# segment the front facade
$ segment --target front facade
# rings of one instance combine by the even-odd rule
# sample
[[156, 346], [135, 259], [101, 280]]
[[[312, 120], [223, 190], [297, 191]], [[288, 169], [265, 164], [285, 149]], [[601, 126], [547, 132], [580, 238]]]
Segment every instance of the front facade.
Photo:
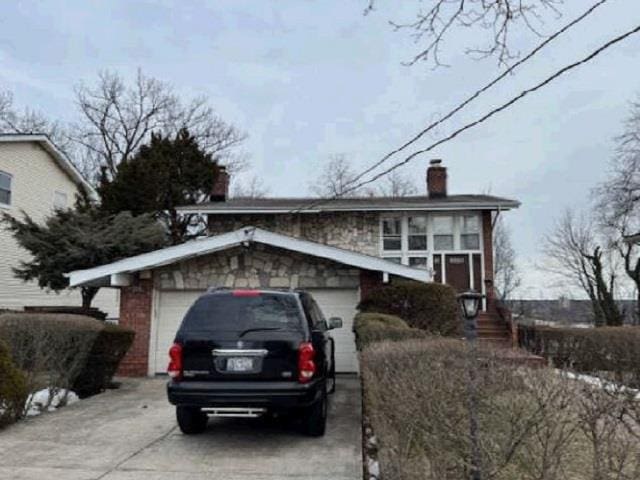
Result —
[[132, 350], [125, 359], [120, 373], [131, 375], [164, 373], [167, 359], [166, 354], [184, 314], [196, 298], [210, 287], [243, 288], [300, 288], [310, 291], [327, 317], [338, 316], [344, 320], [344, 328], [335, 332], [338, 372], [358, 371], [357, 358], [351, 326], [358, 302], [373, 288], [401, 279], [445, 282], [460, 290], [473, 289], [487, 294], [486, 310], [491, 310], [493, 269], [492, 225], [499, 212], [519, 207], [517, 201], [481, 195], [447, 195], [446, 169], [437, 162], [428, 167], [427, 195], [395, 198], [352, 198], [321, 202], [316, 199], [226, 199], [228, 180], [223, 174], [214, 187], [211, 203], [183, 207], [182, 213], [203, 215], [208, 220], [209, 237], [86, 271], [71, 273], [71, 285], [94, 284], [119, 287], [122, 293], [120, 323], [134, 329], [138, 333]]
[[[43, 222], [57, 208], [72, 208], [77, 193], [81, 189], [95, 196], [94, 190], [75, 169], [65, 156], [43, 135], [4, 135], [0, 136], [0, 212], [18, 216], [24, 212], [37, 222]], [[26, 283], [14, 276], [12, 268], [18, 266], [20, 261], [28, 259], [29, 254], [18, 245], [11, 233], [0, 226], [0, 309], [20, 309], [25, 306], [62, 305], [81, 305], [80, 295], [76, 292], [65, 292], [58, 294], [45, 292], [34, 282]], [[117, 291], [103, 291], [95, 301], [95, 305], [104, 310], [111, 316], [118, 316]]]

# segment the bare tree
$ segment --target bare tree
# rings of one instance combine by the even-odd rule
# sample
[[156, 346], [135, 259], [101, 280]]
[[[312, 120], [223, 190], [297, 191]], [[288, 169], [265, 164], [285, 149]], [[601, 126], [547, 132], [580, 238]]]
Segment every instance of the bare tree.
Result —
[[387, 176], [383, 178], [377, 188], [373, 189], [372, 194], [389, 197], [394, 197], [394, 198], [406, 196], [415, 195], [418, 193], [418, 189], [412, 177], [405, 175], [397, 170], [395, 170]]
[[75, 89], [81, 119], [73, 126], [71, 138], [83, 147], [86, 159], [96, 172], [99, 166], [105, 167], [111, 176], [115, 175], [119, 164], [128, 160], [139, 148], [149, 140], [152, 133], [160, 133], [170, 137], [185, 127], [196, 138], [201, 147], [231, 169], [237, 171], [245, 159], [236, 156], [233, 148], [245, 139], [246, 135], [221, 119], [203, 96], [185, 102], [177, 95], [171, 85], [144, 74], [139, 70], [134, 81], [129, 84], [115, 72], [101, 72], [95, 85], [90, 86], [82, 84]]
[[[559, 17], [563, 0], [429, 0], [420, 2], [420, 7], [413, 20], [398, 22], [389, 22], [395, 30], [409, 30], [415, 42], [424, 42], [425, 46], [406, 64], [412, 65], [420, 61], [430, 61], [436, 66], [444, 65], [441, 61], [441, 52], [448, 37], [455, 37], [460, 29], [470, 29], [473, 33], [472, 38], [480, 43], [466, 47], [466, 53], [481, 58], [496, 56], [502, 65], [517, 57], [517, 52], [512, 49], [512, 38], [528, 32], [538, 37], [542, 36], [539, 30], [545, 23], [545, 18], [550, 16]], [[365, 15], [375, 9], [376, 0], [369, 0], [368, 6], [365, 10]]]
[[268, 196], [270, 191], [268, 187], [264, 185], [262, 179], [255, 175], [254, 175], [243, 180], [235, 181], [232, 186], [231, 197], [251, 198], [262, 198]]
[[310, 189], [312, 193], [320, 197], [337, 197], [344, 196], [353, 197], [362, 193], [358, 190], [350, 190], [346, 193], [350, 187], [356, 175], [348, 158], [343, 154], [335, 154], [330, 156], [329, 160], [323, 167], [315, 183], [310, 184]]
[[56, 146], [69, 155], [73, 150], [73, 145], [69, 138], [66, 127], [60, 122], [51, 120], [42, 113], [38, 111], [26, 108], [21, 110], [15, 105], [13, 94], [8, 91], [0, 91], [0, 133], [35, 134], [44, 134], [48, 136]]
[[614, 298], [614, 294], [616, 286], [617, 272], [608, 251], [602, 249], [597, 240], [597, 232], [593, 220], [585, 215], [577, 215], [568, 209], [557, 223], [554, 229], [544, 240], [544, 252], [548, 261], [543, 269], [566, 280], [583, 291], [591, 301], [596, 326], [622, 324], [622, 318]]
[[499, 217], [493, 231], [494, 259], [494, 271], [495, 287], [502, 302], [509, 300], [514, 292], [520, 285], [522, 280], [516, 264], [516, 253], [512, 243], [511, 231], [504, 221], [502, 217]]
[[629, 115], [625, 122], [623, 133], [616, 140], [617, 144], [615, 154], [611, 162], [608, 178], [596, 188], [598, 220], [610, 237], [611, 241], [623, 260], [625, 273], [635, 286], [637, 298], [636, 319], [640, 319], [640, 252], [638, 246], [634, 242], [625, 242], [625, 236], [640, 233], [640, 100], [631, 103]]

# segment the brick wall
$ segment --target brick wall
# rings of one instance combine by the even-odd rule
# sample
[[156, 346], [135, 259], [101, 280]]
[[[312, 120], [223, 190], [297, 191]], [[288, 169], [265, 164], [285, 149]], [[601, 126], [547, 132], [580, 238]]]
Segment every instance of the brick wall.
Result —
[[148, 372], [148, 361], [152, 306], [152, 295], [153, 287], [152, 280], [140, 280], [132, 286], [121, 288], [119, 325], [134, 330], [136, 334], [132, 345], [120, 365], [117, 374], [123, 376], [146, 376]]
[[383, 286], [383, 275], [381, 272], [366, 270], [360, 270], [360, 298], [362, 299], [369, 295], [371, 291], [382, 286]]

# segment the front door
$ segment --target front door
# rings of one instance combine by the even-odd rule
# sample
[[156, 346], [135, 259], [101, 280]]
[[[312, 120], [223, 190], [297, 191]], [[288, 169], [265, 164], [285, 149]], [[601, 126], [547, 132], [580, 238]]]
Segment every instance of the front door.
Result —
[[471, 289], [470, 280], [470, 274], [469, 255], [465, 254], [445, 254], [445, 273], [446, 283], [452, 286], [459, 292], [467, 291]]

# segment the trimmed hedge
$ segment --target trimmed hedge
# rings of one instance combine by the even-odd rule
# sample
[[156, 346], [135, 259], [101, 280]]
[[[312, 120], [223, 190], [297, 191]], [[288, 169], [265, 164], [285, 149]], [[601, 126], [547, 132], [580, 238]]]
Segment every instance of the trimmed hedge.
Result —
[[394, 315], [405, 320], [410, 327], [421, 329], [436, 335], [460, 337], [463, 332], [463, 326], [458, 314], [458, 309], [455, 290], [451, 286], [435, 283], [399, 282], [394, 284], [381, 287], [373, 291], [361, 301], [358, 307], [361, 312], [374, 312]]
[[629, 386], [640, 387], [640, 327], [565, 328], [518, 325], [519, 345], [533, 353], [551, 360], [554, 365], [559, 368], [568, 368], [581, 373], [596, 374], [624, 383]]
[[77, 387], [79, 396], [88, 396], [99, 392], [108, 387], [120, 361], [130, 346], [133, 339], [133, 332], [89, 317], [78, 315], [35, 313], [15, 313], [0, 315], [0, 337], [6, 342], [14, 362], [26, 374], [29, 391], [34, 391], [43, 388], [63, 388], [73, 390]]
[[356, 343], [358, 350], [362, 351], [372, 343], [383, 341], [401, 341], [411, 339], [429, 338], [428, 333], [419, 329], [411, 328], [401, 318], [391, 315], [376, 313], [361, 313], [355, 316], [354, 325], [354, 330], [356, 338]]
[[105, 324], [103, 329], [99, 333], [88, 356], [85, 367], [74, 381], [72, 389], [82, 398], [96, 394], [108, 388], [122, 359], [131, 346], [135, 335], [134, 331], [110, 324]]
[[23, 413], [28, 392], [27, 383], [24, 373], [17, 368], [10, 357], [8, 349], [4, 343], [0, 341], [0, 429], [16, 421]]

